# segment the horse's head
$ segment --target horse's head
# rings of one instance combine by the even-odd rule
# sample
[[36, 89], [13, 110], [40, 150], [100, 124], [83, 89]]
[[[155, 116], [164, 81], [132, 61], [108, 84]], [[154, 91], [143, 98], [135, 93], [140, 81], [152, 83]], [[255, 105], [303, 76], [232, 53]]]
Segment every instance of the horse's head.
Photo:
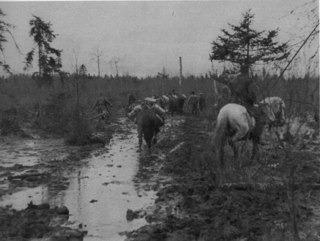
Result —
[[273, 121], [269, 124], [276, 126], [283, 126], [285, 123], [285, 104], [283, 100], [279, 97], [268, 97], [259, 103], [262, 104], [266, 104], [270, 107], [270, 111], [272, 112], [275, 117], [274, 121]]
[[281, 100], [280, 104], [279, 102], [279, 110], [278, 114], [277, 119], [279, 125], [282, 126], [285, 124], [285, 105], [284, 101]]
[[257, 106], [259, 110], [259, 113], [261, 120], [264, 124], [268, 124], [274, 122], [276, 119], [274, 112], [271, 110], [270, 106], [266, 103], [259, 103], [259, 105]]

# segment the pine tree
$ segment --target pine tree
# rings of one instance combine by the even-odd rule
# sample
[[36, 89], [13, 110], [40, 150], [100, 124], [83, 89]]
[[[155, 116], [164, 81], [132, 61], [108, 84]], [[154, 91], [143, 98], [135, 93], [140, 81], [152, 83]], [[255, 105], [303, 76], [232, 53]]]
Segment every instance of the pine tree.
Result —
[[87, 74], [87, 69], [85, 65], [83, 64], [82, 64], [79, 69], [79, 75], [84, 76]]
[[243, 14], [243, 18], [238, 25], [229, 24], [231, 31], [227, 31], [226, 29], [222, 29], [222, 35], [218, 36], [217, 40], [212, 42], [212, 51], [210, 55], [210, 60], [227, 61], [236, 64], [240, 67], [240, 73], [248, 75], [249, 73], [250, 67], [257, 62], [260, 61], [267, 63], [271, 61], [275, 61], [285, 59], [289, 54], [287, 51], [287, 44], [275, 42], [275, 39], [278, 34], [278, 30], [264, 31], [258, 31], [253, 29], [252, 26], [254, 18], [254, 14], [251, 13], [251, 10], [249, 10]]
[[30, 31], [30, 35], [33, 39], [36, 45], [31, 51], [27, 53], [25, 70], [32, 66], [33, 59], [37, 48], [38, 53], [38, 57], [39, 77], [47, 77], [51, 76], [54, 72], [59, 73], [62, 66], [61, 61], [61, 54], [62, 50], [55, 49], [50, 45], [57, 35], [53, 33], [53, 30], [51, 29], [52, 25], [50, 22], [45, 22], [40, 18], [36, 16], [32, 16], [34, 17], [29, 22], [31, 27]]

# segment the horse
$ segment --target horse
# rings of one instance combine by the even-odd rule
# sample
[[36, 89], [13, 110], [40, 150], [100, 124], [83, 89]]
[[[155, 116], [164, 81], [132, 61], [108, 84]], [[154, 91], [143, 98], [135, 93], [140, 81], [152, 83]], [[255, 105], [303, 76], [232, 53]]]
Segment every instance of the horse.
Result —
[[169, 99], [169, 97], [165, 95], [163, 95], [159, 97], [159, 103], [160, 107], [164, 109], [168, 109]]
[[275, 96], [273, 97], [268, 97], [261, 101], [260, 100], [260, 104], [267, 104], [270, 108], [270, 109], [273, 113], [275, 117], [275, 121], [269, 123], [269, 130], [271, 130], [271, 127], [283, 126], [285, 123], [285, 104], [283, 100], [279, 97], [275, 97]]
[[186, 99], [186, 96], [184, 95], [180, 95], [176, 97], [170, 96], [168, 106], [168, 110], [171, 114], [172, 116], [175, 113], [183, 114], [183, 109], [184, 103]]
[[234, 159], [237, 160], [238, 158], [238, 151], [236, 146], [236, 142], [248, 139], [252, 140], [253, 146], [252, 154], [250, 159], [253, 159], [258, 151], [258, 145], [260, 141], [260, 137], [263, 131], [264, 125], [269, 122], [274, 120], [275, 118], [273, 114], [270, 110], [270, 107], [266, 104], [259, 104], [254, 107], [255, 115], [259, 117], [257, 118], [250, 116], [247, 110], [244, 106], [237, 104], [233, 103], [229, 103], [221, 108], [218, 115], [215, 129], [214, 142], [220, 163], [221, 167], [225, 166], [224, 165], [224, 146], [227, 140], [229, 145], [233, 148], [234, 155]]
[[197, 116], [200, 114], [199, 103], [199, 96], [198, 96], [193, 93], [189, 96], [189, 97], [186, 102], [187, 107], [191, 113], [192, 115]]
[[135, 106], [132, 111], [128, 113], [128, 117], [131, 118], [135, 117], [135, 121], [137, 125], [138, 133], [139, 146], [139, 150], [141, 150], [142, 143], [142, 139], [144, 136], [145, 141], [147, 144], [149, 153], [152, 145], [157, 143], [157, 136], [160, 131], [160, 127], [164, 125], [164, 118], [160, 116], [164, 116], [165, 112], [161, 107], [156, 104], [152, 107], [149, 107], [145, 105], [144, 106], [140, 104], [140, 105]]

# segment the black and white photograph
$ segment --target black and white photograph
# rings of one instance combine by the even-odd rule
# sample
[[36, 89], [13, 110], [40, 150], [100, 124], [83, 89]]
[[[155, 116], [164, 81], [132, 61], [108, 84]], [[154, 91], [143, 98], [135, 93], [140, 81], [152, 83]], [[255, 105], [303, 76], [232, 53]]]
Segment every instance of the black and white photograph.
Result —
[[319, 0], [241, 0], [161, 1], [157, 0], [135, 1], [39, 1], [0, 1], [0, 241], [320, 241], [320, 146], [319, 111]]

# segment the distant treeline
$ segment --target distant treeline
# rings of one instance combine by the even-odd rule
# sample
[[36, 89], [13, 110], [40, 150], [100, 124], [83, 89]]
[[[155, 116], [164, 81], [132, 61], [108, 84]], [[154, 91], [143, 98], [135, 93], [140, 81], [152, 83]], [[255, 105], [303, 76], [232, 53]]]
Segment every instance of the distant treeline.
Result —
[[[129, 94], [133, 94], [138, 98], [155, 95], [168, 94], [173, 88], [177, 91], [188, 95], [192, 91], [198, 93], [202, 92], [209, 98], [214, 100], [216, 96], [214, 88], [214, 76], [205, 75], [203, 76], [191, 76], [183, 78], [180, 90], [178, 77], [167, 78], [153, 77], [139, 78], [131, 76], [119, 76], [115, 77], [109, 76], [101, 77], [72, 75], [61, 78], [57, 76], [49, 80], [38, 78], [33, 78], [27, 75], [14, 75], [5, 79], [0, 79], [0, 108], [1, 110], [19, 107], [26, 108], [31, 108], [36, 105], [50, 101], [50, 96], [64, 93], [71, 100], [76, 100], [77, 90], [78, 86], [79, 99], [82, 105], [92, 105], [100, 93], [121, 105], [125, 105]], [[256, 83], [259, 89], [258, 98], [262, 99], [267, 96], [279, 96], [283, 98], [287, 104], [289, 103], [300, 108], [309, 109], [319, 106], [319, 78], [306, 76], [302, 78], [279, 79], [275, 76], [267, 75], [263, 77], [254, 77]], [[223, 86], [218, 83], [216, 84], [218, 92]]]

